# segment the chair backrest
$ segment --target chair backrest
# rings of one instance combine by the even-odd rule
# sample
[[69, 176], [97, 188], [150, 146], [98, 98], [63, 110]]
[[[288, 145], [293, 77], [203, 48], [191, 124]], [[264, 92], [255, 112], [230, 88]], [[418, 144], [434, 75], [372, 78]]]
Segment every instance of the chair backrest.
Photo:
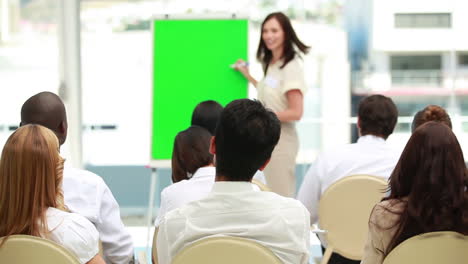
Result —
[[252, 179], [251, 183], [252, 181], [252, 185], [253, 184], [257, 185], [261, 191], [270, 191], [271, 193], [271, 189], [266, 185], [260, 181], [255, 179]]
[[435, 232], [427, 233], [412, 237], [406, 240], [393, 249], [384, 260], [384, 264], [411, 264], [415, 263], [434, 264], [446, 263], [455, 264], [462, 264], [468, 262], [468, 237], [455, 232], [445, 231], [443, 232]]
[[200, 240], [188, 246], [179, 252], [173, 260], [172, 264], [217, 264], [221, 263], [226, 264], [282, 264], [278, 257], [272, 253], [269, 249], [258, 243], [244, 238], [221, 236], [223, 237], [212, 237]]
[[152, 250], [152, 263], [154, 264], [158, 264], [157, 244], [157, 237], [159, 229], [159, 227], [156, 227], [154, 233], [153, 237]]
[[362, 258], [364, 248], [367, 238], [369, 217], [373, 207], [381, 200], [384, 194], [387, 183], [383, 178], [367, 175], [353, 175], [344, 178], [334, 183], [325, 191], [320, 200], [319, 205], [319, 227], [327, 231], [325, 235], [328, 245], [332, 247], [334, 252], [336, 252], [347, 258], [358, 260]]
[[[29, 263], [42, 264], [61, 264], [65, 263], [70, 264], [80, 264], [79, 259], [72, 253], [60, 245], [49, 240], [37, 237], [25, 235], [11, 235], [0, 248], [0, 263], [19, 264]], [[4, 241], [1, 237], [0, 240]]]

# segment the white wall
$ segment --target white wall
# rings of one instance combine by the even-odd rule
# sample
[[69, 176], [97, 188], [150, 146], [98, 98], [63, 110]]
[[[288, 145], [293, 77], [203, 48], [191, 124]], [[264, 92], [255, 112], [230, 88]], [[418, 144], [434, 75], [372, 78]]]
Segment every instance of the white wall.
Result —
[[[468, 1], [464, 0], [410, 0], [394, 0], [390, 1], [386, 0], [374, 0], [373, 13], [373, 21], [372, 50], [393, 51], [410, 51], [414, 50], [421, 51], [439, 51], [456, 49], [457, 50], [468, 50], [468, 36], [466, 28], [468, 24]], [[394, 28], [394, 13], [452, 13], [452, 28], [432, 29], [418, 29]]]

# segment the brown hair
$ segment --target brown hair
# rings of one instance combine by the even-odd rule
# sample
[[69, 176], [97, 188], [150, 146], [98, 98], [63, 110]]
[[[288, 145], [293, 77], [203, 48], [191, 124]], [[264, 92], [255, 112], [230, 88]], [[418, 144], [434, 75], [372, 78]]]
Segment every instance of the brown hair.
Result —
[[63, 160], [58, 153], [59, 142], [56, 136], [51, 130], [39, 125], [26, 125], [17, 129], [8, 139], [3, 150], [0, 163], [0, 237], [21, 234], [35, 236], [45, 236], [48, 232], [46, 217], [46, 210], [50, 207], [66, 210], [61, 186], [63, 177]]
[[412, 133], [417, 128], [423, 124], [429, 121], [436, 121], [442, 123], [446, 125], [450, 128], [452, 128], [452, 125], [450, 117], [444, 108], [441, 107], [436, 105], [428, 105], [422, 110], [416, 113], [413, 120], [412, 125]]
[[199, 168], [213, 164], [213, 156], [209, 151], [211, 136], [210, 132], [204, 128], [197, 126], [192, 126], [187, 129], [178, 133], [176, 137], [175, 136], [172, 158], [172, 179], [174, 183], [190, 178], [188, 174], [194, 174]]
[[[301, 42], [297, 36], [288, 17], [284, 13], [280, 12], [277, 12], [269, 14], [262, 23], [261, 27], [262, 33], [265, 23], [271, 19], [276, 19], [280, 25], [284, 33], [283, 55], [284, 61], [283, 65], [279, 68], [285, 67], [294, 57], [297, 53], [294, 48], [293, 43], [302, 53], [307, 54], [310, 48], [310, 47]], [[257, 58], [262, 64], [265, 75], [269, 65], [271, 61], [273, 56], [272, 51], [267, 48], [261, 35], [259, 45], [257, 51]]]
[[380, 136], [386, 139], [391, 134], [392, 134], [396, 124], [398, 116], [398, 112], [397, 108], [392, 100], [388, 97], [381, 95], [372, 95], [363, 99], [360, 103], [358, 109], [358, 113], [359, 123], [361, 135], [371, 135]]
[[430, 121], [417, 128], [409, 140], [395, 168], [390, 177], [389, 184], [390, 195], [382, 200], [396, 200], [404, 204], [402, 212], [396, 212], [386, 209], [391, 212], [399, 215], [399, 219], [392, 228], [397, 227], [395, 234], [390, 243], [386, 254], [406, 239], [424, 233], [438, 231], [455, 231], [468, 235], [468, 185], [466, 175], [466, 166], [461, 148], [456, 137], [449, 127], [438, 122]]

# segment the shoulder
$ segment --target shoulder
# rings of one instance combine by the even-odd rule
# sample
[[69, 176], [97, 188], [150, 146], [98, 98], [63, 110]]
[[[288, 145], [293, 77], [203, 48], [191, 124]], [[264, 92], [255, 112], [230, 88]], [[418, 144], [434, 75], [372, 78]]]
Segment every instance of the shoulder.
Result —
[[65, 167], [64, 172], [64, 181], [74, 182], [77, 183], [91, 185], [96, 185], [98, 186], [105, 185], [104, 181], [101, 177], [94, 173], [86, 170], [74, 168], [72, 167]]
[[394, 199], [386, 200], [379, 203], [375, 205], [372, 211], [369, 222], [380, 229], [388, 229], [394, 227], [398, 220], [405, 207], [405, 203], [402, 201]]
[[328, 150], [325, 151], [317, 156], [316, 162], [320, 162], [324, 163], [329, 161], [333, 161], [335, 162], [340, 160], [351, 156], [352, 158], [354, 152], [356, 152], [356, 147], [357, 147], [355, 143], [351, 143], [353, 144], [348, 144], [337, 146]]
[[87, 262], [98, 253], [99, 245], [99, 235], [93, 224], [83, 216], [73, 213], [64, 212], [54, 208], [49, 208], [48, 213], [48, 222], [59, 222], [51, 231], [51, 234], [57, 242], [59, 242], [65, 247], [75, 253], [82, 262]]
[[308, 215], [308, 211], [305, 207], [299, 200], [292, 198], [282, 196], [277, 194], [273, 192], [258, 192], [259, 197], [260, 196], [264, 196], [262, 198], [266, 203], [270, 204], [274, 207], [276, 207], [280, 209], [284, 209], [293, 210], [299, 213], [307, 213]]
[[286, 64], [283, 69], [286, 72], [293, 72], [302, 71], [304, 66], [303, 63], [302, 59], [296, 54], [293, 59]]
[[169, 199], [183, 195], [184, 192], [190, 184], [190, 181], [188, 180], [183, 180], [176, 183], [170, 185], [164, 188], [161, 193], [161, 199]]

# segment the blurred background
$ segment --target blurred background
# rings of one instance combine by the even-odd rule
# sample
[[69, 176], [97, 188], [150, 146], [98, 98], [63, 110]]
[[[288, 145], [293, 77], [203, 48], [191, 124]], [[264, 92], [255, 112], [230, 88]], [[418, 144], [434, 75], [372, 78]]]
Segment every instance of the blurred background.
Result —
[[[0, 0], [0, 148], [19, 124], [21, 104], [28, 98], [41, 91], [51, 91], [59, 94], [66, 102], [71, 132], [61, 153], [76, 166], [81, 166], [102, 176], [118, 201], [127, 225], [143, 225], [147, 210], [151, 169], [146, 168], [150, 156], [152, 45], [150, 22], [154, 17], [163, 15], [186, 14], [201, 18], [209, 14], [229, 15], [233, 14], [250, 19], [249, 48], [252, 73], [259, 78], [262, 74], [261, 65], [255, 62], [255, 54], [260, 35], [260, 23], [269, 12], [284, 11], [292, 20], [299, 37], [313, 49], [304, 58], [306, 79], [309, 90], [305, 97], [305, 115], [298, 125], [301, 144], [297, 170], [298, 184], [318, 153], [334, 146], [355, 141], [357, 137], [355, 121], [357, 103], [364, 96], [377, 93], [389, 96], [397, 103], [400, 115], [396, 131], [388, 140], [393, 144], [403, 147], [408, 139], [413, 115], [428, 104], [436, 104], [446, 108], [453, 119], [454, 130], [462, 146], [466, 145], [468, 137], [468, 13], [468, 2], [464, 0], [277, 0], [8, 0]], [[155, 208], [157, 212], [160, 190], [170, 183], [170, 169], [162, 169], [158, 172]], [[249, 90], [249, 97], [257, 96], [252, 86]]]

